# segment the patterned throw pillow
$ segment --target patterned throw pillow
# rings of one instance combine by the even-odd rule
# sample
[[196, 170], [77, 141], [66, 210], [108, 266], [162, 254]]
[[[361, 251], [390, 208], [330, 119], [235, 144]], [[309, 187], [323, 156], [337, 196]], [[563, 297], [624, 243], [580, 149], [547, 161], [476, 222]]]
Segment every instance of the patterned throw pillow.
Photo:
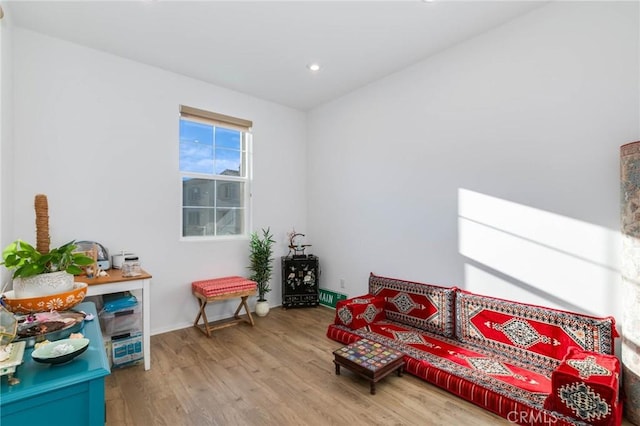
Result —
[[552, 392], [545, 401], [544, 407], [549, 410], [558, 412], [571, 417], [576, 418], [595, 426], [619, 425], [621, 421], [621, 405], [618, 400], [620, 363], [616, 356], [581, 350], [575, 347], [570, 349], [562, 364], [552, 373]]
[[448, 288], [434, 285], [407, 281], [392, 278], [377, 276], [372, 273], [369, 280], [369, 293], [384, 298], [386, 314], [388, 319], [447, 337], [452, 337], [454, 333], [454, 317], [455, 287]]
[[385, 319], [384, 304], [384, 300], [371, 295], [366, 295], [360, 297], [338, 301], [336, 308], [336, 313], [335, 324], [342, 325], [354, 330]]

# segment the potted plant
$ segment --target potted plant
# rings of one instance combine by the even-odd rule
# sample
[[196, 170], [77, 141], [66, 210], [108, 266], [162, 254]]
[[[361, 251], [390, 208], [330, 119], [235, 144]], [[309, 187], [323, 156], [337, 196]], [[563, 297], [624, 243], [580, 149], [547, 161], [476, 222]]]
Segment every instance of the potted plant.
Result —
[[51, 249], [46, 253], [42, 253], [29, 244], [21, 240], [16, 240], [7, 246], [2, 253], [3, 260], [0, 264], [13, 271], [13, 281], [14, 293], [17, 298], [22, 298], [49, 295], [71, 290], [74, 285], [73, 275], [82, 273], [81, 267], [90, 265], [94, 262], [92, 258], [80, 253], [74, 252], [76, 248], [73, 240], [57, 248]]
[[269, 306], [265, 296], [271, 290], [270, 285], [270, 281], [273, 270], [273, 245], [275, 242], [269, 228], [262, 230], [262, 237], [256, 232], [251, 233], [250, 246], [250, 266], [248, 267], [252, 272], [250, 279], [257, 283], [258, 291], [258, 300], [256, 306], [256, 314], [259, 316], [265, 316], [269, 310]]

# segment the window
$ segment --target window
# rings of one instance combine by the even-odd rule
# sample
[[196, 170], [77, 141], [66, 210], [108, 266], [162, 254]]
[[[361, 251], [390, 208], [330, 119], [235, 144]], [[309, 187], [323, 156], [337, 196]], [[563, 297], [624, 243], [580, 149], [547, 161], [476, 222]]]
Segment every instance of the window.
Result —
[[182, 186], [182, 237], [209, 237], [246, 235], [248, 212], [250, 165], [249, 149], [251, 138], [250, 130], [252, 125], [251, 121], [240, 119], [185, 106], [180, 106], [179, 138], [179, 163]]

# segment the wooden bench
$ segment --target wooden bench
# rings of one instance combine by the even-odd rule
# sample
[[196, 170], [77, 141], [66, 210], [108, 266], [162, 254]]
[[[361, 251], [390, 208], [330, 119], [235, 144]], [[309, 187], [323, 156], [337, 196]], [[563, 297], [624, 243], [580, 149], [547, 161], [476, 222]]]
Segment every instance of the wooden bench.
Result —
[[[239, 276], [231, 276], [192, 282], [192, 292], [197, 299], [199, 304], [199, 311], [193, 325], [209, 337], [211, 337], [211, 331], [222, 328], [235, 325], [241, 322], [247, 322], [254, 327], [254, 322], [247, 304], [247, 298], [256, 294], [257, 290], [257, 283]], [[241, 298], [240, 302], [234, 314], [234, 318], [230, 320], [223, 320], [210, 323], [207, 318], [205, 309], [208, 302], [225, 300], [234, 298]], [[239, 316], [240, 310], [244, 307], [248, 318], [244, 319]], [[201, 317], [203, 320], [203, 324], [199, 324]]]

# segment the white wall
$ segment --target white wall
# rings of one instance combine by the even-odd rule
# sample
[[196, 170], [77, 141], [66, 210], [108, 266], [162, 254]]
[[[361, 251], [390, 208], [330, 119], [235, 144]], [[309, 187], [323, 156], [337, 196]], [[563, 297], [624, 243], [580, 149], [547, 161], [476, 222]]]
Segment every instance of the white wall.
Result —
[[[100, 241], [112, 252], [125, 249], [138, 253], [145, 269], [153, 275], [151, 294], [151, 330], [155, 333], [191, 325], [198, 310], [190, 289], [190, 281], [225, 275], [247, 275], [248, 240], [189, 243], [179, 241], [181, 185], [178, 173], [178, 105], [183, 104], [252, 120], [254, 124], [253, 141], [254, 148], [253, 229], [270, 226], [278, 243], [276, 256], [286, 254], [286, 233], [294, 226], [304, 230], [306, 217], [304, 169], [306, 127], [303, 113], [242, 94], [32, 32], [16, 28], [14, 32], [14, 129], [15, 133], [14, 194], [12, 207], [16, 222], [5, 237], [35, 241], [33, 200], [36, 193], [48, 195], [52, 244], [57, 245], [72, 239], [86, 239]], [[232, 315], [236, 304], [231, 302], [224, 305], [214, 305], [207, 310], [211, 320]], [[280, 304], [280, 275], [277, 267], [269, 296], [272, 306]]]
[[640, 139], [639, 78], [639, 11], [637, 2], [555, 2], [312, 111], [309, 115], [308, 169], [309, 237], [322, 261], [323, 286], [339, 291], [339, 279], [346, 280], [345, 292], [352, 296], [366, 292], [368, 273], [465, 288], [481, 293], [601, 315], [620, 315], [619, 284], [619, 145]]
[[[0, 245], [3, 247], [10, 242], [7, 231], [13, 227], [13, 211], [7, 207], [12, 205], [13, 193], [13, 154], [12, 131], [13, 127], [12, 116], [12, 103], [13, 93], [12, 70], [12, 28], [9, 16], [5, 16], [0, 22], [0, 207]], [[0, 288], [10, 279], [10, 273], [3, 267], [0, 273]]]

